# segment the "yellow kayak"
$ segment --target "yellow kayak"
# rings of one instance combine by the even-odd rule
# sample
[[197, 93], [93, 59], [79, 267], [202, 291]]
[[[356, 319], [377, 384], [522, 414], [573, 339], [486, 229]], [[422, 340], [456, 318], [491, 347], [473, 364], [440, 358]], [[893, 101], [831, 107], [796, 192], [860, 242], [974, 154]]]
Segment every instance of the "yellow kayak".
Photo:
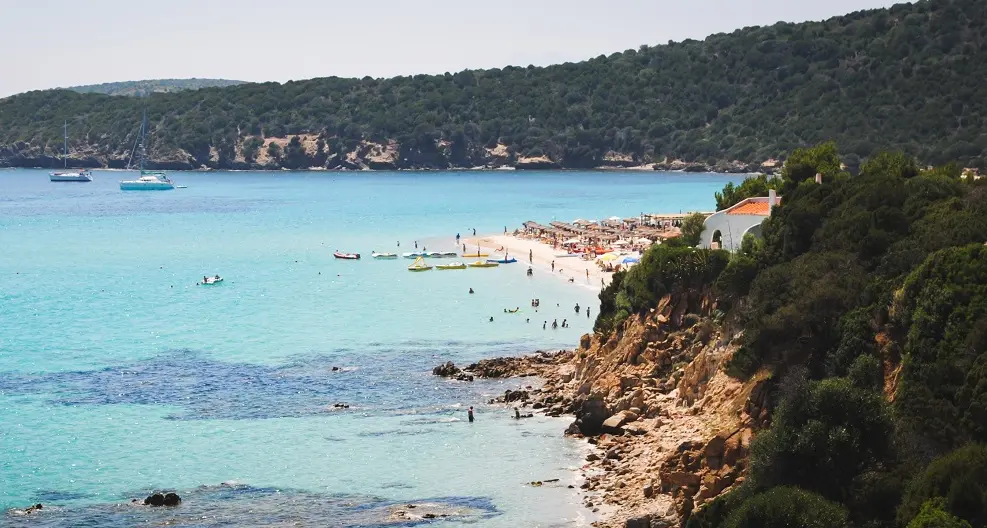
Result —
[[478, 261], [470, 263], [468, 267], [486, 268], [499, 266], [499, 263], [483, 261]]
[[485, 253], [473, 252], [475, 253], [465, 253], [461, 256], [466, 257], [471, 257], [476, 258], [487, 257], [490, 255]]

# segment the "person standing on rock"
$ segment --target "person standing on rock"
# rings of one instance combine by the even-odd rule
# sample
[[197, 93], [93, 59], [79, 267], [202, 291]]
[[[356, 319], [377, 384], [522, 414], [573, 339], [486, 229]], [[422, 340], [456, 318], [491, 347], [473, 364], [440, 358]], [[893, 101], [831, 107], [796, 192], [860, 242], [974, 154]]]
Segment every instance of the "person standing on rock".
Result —
[[471, 405], [468, 410], [468, 420], [470, 423], [474, 422], [474, 413], [473, 408]]

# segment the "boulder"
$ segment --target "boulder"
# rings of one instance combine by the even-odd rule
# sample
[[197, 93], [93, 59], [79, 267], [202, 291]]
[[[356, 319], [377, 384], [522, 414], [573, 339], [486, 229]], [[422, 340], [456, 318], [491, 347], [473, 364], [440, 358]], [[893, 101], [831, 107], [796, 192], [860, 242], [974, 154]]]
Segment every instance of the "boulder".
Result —
[[586, 398], [576, 413], [577, 418], [576, 423], [581, 433], [587, 436], [597, 436], [603, 432], [602, 426], [604, 421], [611, 415], [603, 399], [598, 397]]
[[637, 420], [638, 416], [633, 411], [625, 410], [611, 416], [602, 423], [602, 429], [607, 432], [621, 432], [621, 429], [624, 425]]
[[506, 390], [504, 396], [504, 402], [509, 403], [517, 401], [526, 401], [529, 399], [529, 395], [528, 391], [520, 390]]
[[181, 498], [175, 493], [171, 492], [164, 495], [164, 499], [163, 506], [176, 506], [181, 503]]
[[629, 518], [625, 521], [625, 528], [650, 528], [651, 524], [651, 516], [647, 514]]
[[149, 506], [153, 506], [155, 507], [164, 505], [164, 495], [160, 493], [155, 493], [147, 497], [146, 497], [143, 504]]
[[462, 370], [455, 366], [453, 362], [449, 361], [444, 364], [441, 364], [433, 368], [432, 371], [433, 375], [445, 377], [450, 377], [459, 375]]
[[645, 498], [651, 498], [654, 494], [654, 486], [652, 482], [649, 482], [644, 485], [643, 490], [643, 494]]

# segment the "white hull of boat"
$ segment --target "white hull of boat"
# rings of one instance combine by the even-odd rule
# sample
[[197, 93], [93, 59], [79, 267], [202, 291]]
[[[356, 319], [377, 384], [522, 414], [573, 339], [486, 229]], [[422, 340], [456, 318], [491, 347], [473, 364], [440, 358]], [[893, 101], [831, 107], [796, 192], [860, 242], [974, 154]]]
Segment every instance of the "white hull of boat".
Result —
[[172, 190], [176, 187], [171, 183], [163, 182], [152, 182], [130, 181], [120, 181], [120, 190], [142, 191], [159, 190]]
[[50, 182], [89, 182], [93, 181], [92, 176], [87, 172], [73, 172], [59, 173], [55, 172], [50, 174]]

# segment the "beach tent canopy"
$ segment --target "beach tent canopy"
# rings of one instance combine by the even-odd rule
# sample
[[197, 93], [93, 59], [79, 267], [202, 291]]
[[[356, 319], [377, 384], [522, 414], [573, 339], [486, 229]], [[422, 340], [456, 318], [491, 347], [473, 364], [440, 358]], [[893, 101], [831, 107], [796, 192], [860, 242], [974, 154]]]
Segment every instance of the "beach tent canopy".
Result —
[[624, 246], [629, 244], [629, 242], [625, 240], [617, 240], [612, 243], [613, 246]]
[[573, 238], [566, 240], [562, 243], [567, 244], [573, 244], [582, 243], [581, 239], [577, 238]]
[[622, 218], [617, 216], [612, 216], [608, 218], [609, 221], [616, 222], [622, 222]]
[[584, 219], [577, 219], [573, 221], [572, 224], [583, 224], [583, 225], [591, 223], [591, 222]]

